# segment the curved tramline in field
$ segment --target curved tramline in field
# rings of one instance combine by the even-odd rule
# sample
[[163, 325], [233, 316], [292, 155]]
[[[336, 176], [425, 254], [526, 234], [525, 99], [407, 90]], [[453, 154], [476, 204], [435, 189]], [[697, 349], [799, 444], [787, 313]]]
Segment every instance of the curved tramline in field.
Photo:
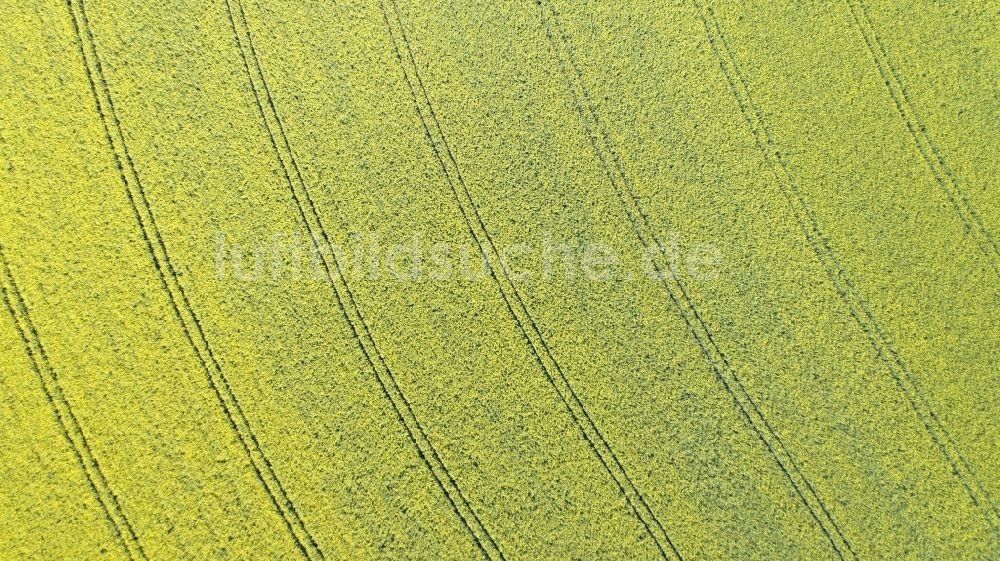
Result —
[[[1000, 248], [989, 229], [985, 226], [954, 173], [946, 162], [942, 153], [932, 139], [912, 102], [900, 75], [875, 31], [864, 0], [845, 0], [860, 35], [870, 53], [887, 90], [917, 149], [932, 175], [965, 229], [972, 237], [996, 274], [1000, 277]], [[994, 503], [993, 510], [1000, 513]]]
[[692, 0], [703, 23], [709, 41], [742, 115], [758, 146], [782, 188], [790, 209], [808, 242], [853, 318], [885, 365], [935, 446], [947, 461], [971, 500], [981, 512], [995, 534], [1000, 535], [1000, 512], [979, 477], [929, 403], [907, 363], [840, 262], [790, 171], [786, 162], [767, 127], [762, 114], [753, 101], [749, 86], [711, 9], [706, 9], [700, 0]]
[[490, 277], [497, 287], [510, 315], [550, 384], [559, 396], [581, 434], [627, 501], [629, 506], [654, 541], [659, 552], [666, 559], [683, 559], [682, 555], [642, 492], [635, 484], [582, 402], [547, 343], [516, 285], [502, 265], [503, 261], [464, 179], [453, 151], [442, 128], [420, 74], [418, 65], [396, 3], [390, 0], [392, 17], [386, 7], [386, 1], [380, 0], [380, 6], [396, 57], [427, 141], [460, 210], [470, 235], [475, 241], [485, 262], [492, 265], [487, 267]]
[[65, 395], [58, 376], [51, 364], [41, 340], [30, 316], [28, 307], [12, 274], [2, 245], [0, 245], [0, 290], [6, 310], [15, 326], [33, 370], [37, 376], [46, 400], [66, 442], [72, 450], [79, 466], [85, 475], [91, 493], [99, 504], [116, 539], [132, 561], [149, 561], [133, 526], [123, 509], [117, 495], [109, 483], [89, 443], [84, 430]]
[[344, 319], [351, 328], [356, 344], [374, 373], [383, 394], [389, 402], [423, 463], [430, 472], [481, 552], [488, 559], [506, 560], [504, 553], [468, 502], [455, 479], [443, 462], [414, 413], [412, 406], [400, 388], [393, 372], [380, 350], [363, 316], [338, 260], [331, 241], [297, 163], [266, 80], [246, 19], [241, 0], [225, 0], [228, 18], [256, 106], [267, 131], [272, 149], [281, 166], [284, 177], [302, 221], [317, 244], [325, 244], [330, 256], [323, 252], [319, 253], [325, 277], [333, 291], [335, 299]]
[[107, 145], [114, 158], [120, 181], [125, 188], [134, 214], [150, 257], [158, 273], [162, 287], [168, 296], [175, 316], [206, 375], [207, 381], [241, 445], [257, 479], [266, 491], [275, 509], [280, 515], [301, 554], [308, 559], [324, 559], [323, 553], [306, 527], [264, 452], [205, 335], [200, 322], [185, 293], [171, 260], [127, 146], [102, 67], [83, 0], [67, 0], [66, 4], [76, 37], [78, 50], [84, 65], [91, 91], [106, 137]]
[[666, 246], [657, 236], [634, 188], [606, 127], [602, 122], [585, 83], [580, 69], [573, 57], [571, 42], [559, 23], [559, 13], [549, 0], [534, 0], [541, 13], [542, 25], [560, 65], [560, 69], [595, 154], [627, 213], [634, 232], [653, 257], [653, 264], [674, 307], [680, 314], [716, 378], [729, 394], [745, 422], [754, 432], [778, 465], [839, 557], [843, 559], [847, 555], [857, 558], [856, 552], [809, 479], [799, 466], [794, 457], [732, 367], [726, 355], [718, 345], [712, 331], [703, 319], [687, 290], [663, 251]]

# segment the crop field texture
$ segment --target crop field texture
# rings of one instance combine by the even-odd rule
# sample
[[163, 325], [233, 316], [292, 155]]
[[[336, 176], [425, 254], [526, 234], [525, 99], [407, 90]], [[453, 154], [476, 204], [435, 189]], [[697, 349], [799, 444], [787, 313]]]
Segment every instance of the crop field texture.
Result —
[[845, 560], [1000, 560], [1000, 5], [994, 0], [637, 0], [0, 0], [0, 561], [15, 560]]

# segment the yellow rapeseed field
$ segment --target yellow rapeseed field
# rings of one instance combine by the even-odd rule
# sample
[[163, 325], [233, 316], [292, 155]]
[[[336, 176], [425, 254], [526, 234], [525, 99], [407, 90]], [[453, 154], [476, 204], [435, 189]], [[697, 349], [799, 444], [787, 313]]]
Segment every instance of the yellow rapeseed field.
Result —
[[989, 0], [660, 1], [468, 0], [7, 0], [0, 4], [0, 511], [0, 561], [29, 560], [798, 560], [1000, 560], [1000, 6]]

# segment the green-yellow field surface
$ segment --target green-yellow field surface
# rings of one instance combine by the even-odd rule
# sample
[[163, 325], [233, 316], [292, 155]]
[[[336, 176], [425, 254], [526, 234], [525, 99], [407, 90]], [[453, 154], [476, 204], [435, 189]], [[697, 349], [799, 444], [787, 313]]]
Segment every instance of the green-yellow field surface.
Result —
[[[4, 2], [0, 71], [0, 560], [363, 559], [403, 560], [1000, 559], [1000, 220], [1000, 10], [994, 2], [673, 0], [664, 2], [421, 0], [26, 0]], [[595, 246], [616, 262], [588, 261]]]

